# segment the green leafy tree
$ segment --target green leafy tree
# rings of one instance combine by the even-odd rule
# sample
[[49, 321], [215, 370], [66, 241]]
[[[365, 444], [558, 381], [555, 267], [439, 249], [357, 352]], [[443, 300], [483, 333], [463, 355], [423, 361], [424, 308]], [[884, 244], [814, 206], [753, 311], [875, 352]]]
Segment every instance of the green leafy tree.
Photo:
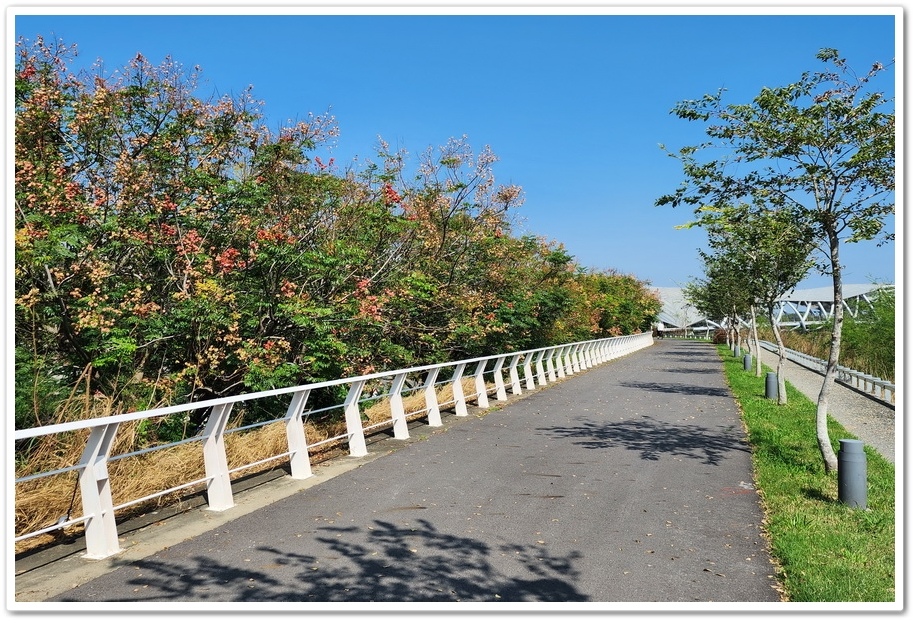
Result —
[[[886, 217], [894, 212], [895, 118], [891, 103], [881, 92], [867, 92], [868, 83], [886, 69], [880, 62], [858, 76], [835, 49], [823, 49], [816, 55], [828, 68], [817, 72], [804, 72], [798, 81], [783, 87], [764, 88], [750, 104], [725, 104], [723, 91], [677, 104], [673, 111], [679, 118], [706, 123], [706, 133], [713, 141], [683, 148], [673, 156], [681, 161], [686, 180], [673, 193], [659, 198], [656, 205], [722, 208], [744, 202], [754, 205], [764, 202], [774, 209], [787, 210], [796, 221], [810, 228], [816, 242], [829, 260], [819, 268], [832, 275], [835, 315], [827, 368], [817, 403], [815, 432], [827, 472], [837, 470], [837, 461], [827, 429], [828, 396], [836, 378], [841, 342], [843, 317], [841, 241], [890, 240], [894, 234], [884, 231]], [[698, 157], [703, 149], [714, 147], [721, 158], [702, 161]]]
[[742, 270], [732, 257], [722, 254], [711, 254], [700, 252], [704, 265], [705, 277], [701, 279], [694, 278], [685, 285], [684, 292], [685, 298], [701, 313], [711, 319], [719, 319], [726, 331], [729, 347], [739, 346], [741, 339], [740, 332], [741, 320], [751, 313], [753, 297], [748, 283]]
[[720, 209], [706, 208], [700, 210], [700, 218], [684, 227], [702, 226], [706, 230], [710, 248], [715, 252], [713, 256], [701, 252], [707, 267], [718, 273], [726, 272], [724, 279], [741, 283], [740, 291], [748, 297], [743, 303], [748, 306], [751, 330], [757, 363], [757, 377], [761, 374], [760, 356], [756, 320], [758, 309], [766, 312], [777, 345], [779, 358], [777, 368], [778, 404], [785, 404], [787, 400], [784, 373], [786, 350], [776, 318], [777, 302], [782, 295], [796, 286], [812, 267], [813, 237], [812, 232], [785, 210], [775, 210], [743, 204]]

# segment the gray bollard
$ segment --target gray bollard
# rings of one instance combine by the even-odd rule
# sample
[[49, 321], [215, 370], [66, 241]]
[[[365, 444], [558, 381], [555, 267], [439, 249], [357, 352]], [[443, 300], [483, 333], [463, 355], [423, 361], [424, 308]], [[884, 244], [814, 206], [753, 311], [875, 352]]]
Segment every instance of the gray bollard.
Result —
[[741, 350], [740, 346], [736, 345], [734, 347], [734, 356], [737, 357], [741, 356]]
[[864, 451], [864, 443], [859, 440], [841, 439], [840, 444], [840, 451], [838, 455], [838, 485], [840, 501], [853, 508], [866, 508], [867, 500], [867, 480], [866, 457]]
[[777, 376], [775, 372], [767, 372], [765, 380], [765, 397], [768, 399], [778, 399]]
[[744, 370], [747, 370], [745, 371], [751, 370], [752, 364], [752, 357], [750, 354], [746, 354], [745, 353], [743, 362], [744, 366]]

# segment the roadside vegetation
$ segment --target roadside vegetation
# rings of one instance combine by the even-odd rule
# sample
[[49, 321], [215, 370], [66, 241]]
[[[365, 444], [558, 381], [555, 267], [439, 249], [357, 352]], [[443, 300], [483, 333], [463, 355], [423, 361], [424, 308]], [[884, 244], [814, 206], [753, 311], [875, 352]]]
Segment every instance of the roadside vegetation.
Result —
[[[843, 345], [840, 355], [841, 365], [890, 381], [895, 382], [895, 355], [896, 351], [895, 328], [895, 293], [893, 289], [887, 289], [879, 292], [874, 298], [872, 309], [863, 305], [855, 317], [847, 315], [843, 322]], [[801, 352], [826, 360], [829, 352], [831, 335], [830, 326], [822, 326], [803, 331], [796, 330], [782, 333], [787, 348]]]
[[[16, 429], [413, 366], [648, 330], [661, 304], [646, 283], [631, 275], [582, 268], [558, 241], [515, 233], [524, 196], [521, 187], [496, 181], [497, 156], [485, 145], [476, 150], [464, 136], [418, 154], [394, 151], [380, 138], [375, 158], [341, 167], [319, 155], [319, 147], [331, 147], [339, 131], [334, 117], [318, 114], [272, 132], [251, 92], [209, 100], [199, 97], [200, 70], [188, 71], [170, 57], [157, 65], [140, 55], [119, 69], [74, 69], [77, 47], [39, 37], [17, 43], [15, 82], [15, 340]], [[145, 436], [171, 442], [199, 423], [166, 418]]]
[[[662, 305], [647, 283], [632, 275], [582, 268], [560, 243], [539, 236], [518, 234], [523, 188], [497, 182], [498, 157], [485, 145], [475, 148], [464, 135], [414, 154], [392, 149], [380, 136], [374, 157], [341, 167], [320, 148], [332, 147], [339, 128], [332, 115], [310, 115], [272, 131], [250, 89], [237, 96], [200, 97], [201, 73], [168, 58], [157, 64], [139, 54], [115, 70], [118, 58], [80, 69], [75, 44], [39, 37], [17, 41], [15, 64], [15, 430], [466, 358], [647, 331]], [[78, 497], [72, 477], [42, 487], [31, 481], [16, 487], [16, 534], [53, 524]], [[203, 409], [150, 420], [119, 431], [115, 454], [177, 442], [197, 434], [207, 414]], [[62, 435], [16, 444], [16, 477], [76, 465], [86, 441], [77, 435]], [[169, 466], [118, 460], [118, 479], [135, 496], [175, 478]], [[283, 440], [283, 433], [267, 426], [263, 435], [242, 435], [226, 441], [238, 455]], [[309, 421], [308, 439], [334, 437], [343, 425], [342, 414], [330, 409]], [[233, 428], [275, 420], [287, 405], [239, 410]], [[342, 403], [344, 387], [309, 396], [314, 411]], [[178, 448], [171, 455], [176, 467], [187, 461]]]
[[[789, 602], [886, 602], [895, 600], [896, 557], [895, 467], [870, 447], [865, 447], [867, 462], [867, 509], [853, 509], [839, 501], [837, 474], [824, 472], [818, 443], [810, 433], [815, 413], [814, 404], [788, 383], [789, 400], [784, 406], [765, 398], [763, 381], [742, 367], [744, 362], [734, 357], [726, 345], [717, 345], [718, 350], [724, 361], [726, 378], [742, 410], [752, 451], [756, 482], [765, 510], [765, 528], [772, 546], [771, 551]], [[831, 418], [828, 422], [831, 439], [837, 440], [835, 450], [839, 450], [838, 440], [856, 438]]]

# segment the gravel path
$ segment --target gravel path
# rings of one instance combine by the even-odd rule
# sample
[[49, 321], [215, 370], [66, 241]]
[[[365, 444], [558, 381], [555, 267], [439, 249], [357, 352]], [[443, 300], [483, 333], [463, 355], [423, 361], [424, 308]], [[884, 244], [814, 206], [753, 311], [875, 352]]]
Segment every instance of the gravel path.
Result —
[[[893, 464], [895, 460], [896, 432], [895, 409], [837, 383], [832, 390], [829, 398], [828, 413], [849, 432], [869, 446], [873, 448]], [[787, 361], [785, 365], [786, 381], [815, 403], [823, 383], [823, 376], [798, 364]], [[761, 348], [761, 362], [775, 371], [778, 363], [778, 355]]]

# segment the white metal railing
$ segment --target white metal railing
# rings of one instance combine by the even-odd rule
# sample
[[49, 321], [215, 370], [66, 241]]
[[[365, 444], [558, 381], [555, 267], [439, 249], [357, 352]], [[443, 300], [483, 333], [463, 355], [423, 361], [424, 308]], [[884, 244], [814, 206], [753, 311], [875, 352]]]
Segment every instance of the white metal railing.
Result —
[[[83, 514], [78, 517], [62, 516], [57, 523], [15, 537], [16, 542], [82, 523], [86, 542], [86, 558], [102, 559], [120, 552], [116, 512], [129, 506], [204, 484], [209, 511], [224, 511], [234, 506], [231, 475], [277, 459], [287, 460], [291, 478], [302, 479], [312, 476], [309, 449], [336, 442], [347, 445], [351, 456], [367, 455], [365, 432], [383, 427], [393, 429], [395, 439], [408, 439], [408, 417], [425, 414], [429, 426], [442, 426], [441, 409], [451, 407], [457, 417], [466, 417], [469, 398], [482, 408], [489, 407], [489, 392], [494, 392], [496, 401], [507, 400], [509, 390], [514, 396], [541, 386], [653, 344], [652, 334], [647, 332], [410, 368], [208, 400], [129, 413], [14, 431], [14, 440], [18, 443], [34, 438], [89, 430], [88, 439], [78, 464], [46, 472], [17, 476], [15, 484], [77, 471]], [[190, 443], [200, 443], [205, 476], [137, 499], [114, 503], [108, 465], [118, 460]], [[202, 433], [193, 437], [116, 456], [110, 456], [118, 428], [123, 423], [154, 419], [210, 408]], [[228, 433], [285, 421], [287, 452], [230, 469], [224, 442]], [[291, 397], [285, 416], [227, 431], [231, 412], [236, 404], [287, 395]], [[332, 409], [342, 410], [347, 432], [338, 436], [310, 442], [306, 439], [305, 422], [310, 415]], [[314, 410], [308, 409], [308, 400], [314, 389], [347, 386], [347, 396], [341, 404]], [[388, 398], [390, 419], [367, 426], [363, 424], [360, 403]], [[405, 414], [403, 394], [423, 395], [424, 408]], [[449, 385], [451, 398], [440, 403], [438, 388]], [[473, 377], [474, 392], [467, 396], [463, 385]], [[369, 384], [375, 387], [367, 398], [362, 395]], [[492, 386], [488, 386], [485, 376], [491, 377]]]
[[[888, 404], [895, 405], [895, 384], [881, 378], [863, 373], [844, 366], [838, 366], [836, 381], [846, 385]], [[792, 349], [786, 349], [786, 356], [788, 360], [821, 374], [826, 374], [827, 361]], [[767, 341], [760, 341], [761, 347], [778, 354], [778, 347], [775, 343]]]

